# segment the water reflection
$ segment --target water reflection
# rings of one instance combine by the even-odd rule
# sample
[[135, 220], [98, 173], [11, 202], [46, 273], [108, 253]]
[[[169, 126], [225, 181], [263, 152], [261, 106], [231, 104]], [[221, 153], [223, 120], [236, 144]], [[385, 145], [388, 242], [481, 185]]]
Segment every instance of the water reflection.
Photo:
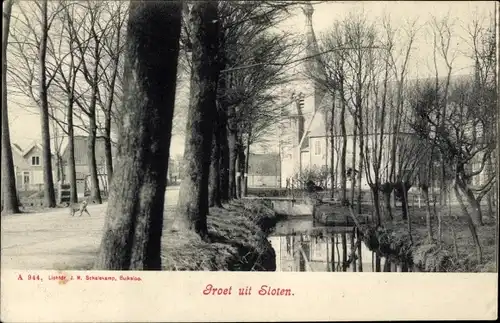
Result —
[[275, 232], [270, 238], [271, 243], [276, 253], [276, 271], [285, 271], [340, 272], [344, 271], [351, 272], [359, 272], [402, 271], [401, 267], [388, 262], [382, 257], [378, 257], [367, 248], [365, 244], [358, 239], [357, 231], [352, 227], [324, 227], [314, 226], [311, 218], [289, 220], [278, 223]]

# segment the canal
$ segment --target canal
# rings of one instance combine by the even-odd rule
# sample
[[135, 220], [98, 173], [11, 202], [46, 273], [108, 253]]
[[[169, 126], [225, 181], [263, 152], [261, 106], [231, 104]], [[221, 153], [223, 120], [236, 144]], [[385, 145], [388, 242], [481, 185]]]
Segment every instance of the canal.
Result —
[[370, 251], [363, 242], [359, 241], [354, 227], [324, 226], [313, 223], [313, 215], [290, 217], [285, 220], [278, 222], [274, 231], [269, 237], [276, 254], [276, 271], [287, 272], [299, 272], [303, 271], [322, 272], [381, 272], [400, 272], [404, 270], [401, 265], [387, 263], [383, 257], [379, 258], [379, 266], [377, 266], [377, 257], [374, 252]]

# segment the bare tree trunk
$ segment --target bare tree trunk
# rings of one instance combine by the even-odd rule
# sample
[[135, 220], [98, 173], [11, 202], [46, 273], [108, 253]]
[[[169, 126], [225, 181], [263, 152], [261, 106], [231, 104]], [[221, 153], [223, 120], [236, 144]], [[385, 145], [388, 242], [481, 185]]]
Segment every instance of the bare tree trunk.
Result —
[[229, 194], [229, 198], [232, 199], [237, 197], [236, 180], [236, 173], [237, 151], [237, 135], [236, 131], [231, 124], [232, 122], [228, 121], [228, 139], [229, 161], [229, 178], [228, 182]]
[[336, 169], [334, 168], [335, 160], [334, 156], [335, 146], [335, 137], [334, 126], [335, 114], [335, 95], [333, 95], [332, 106], [330, 122], [330, 149], [331, 153], [330, 158], [330, 172], [331, 188], [331, 192], [330, 196], [333, 201], [335, 196], [336, 182]]
[[13, 161], [12, 148], [10, 138], [10, 134], [8, 117], [7, 86], [7, 49], [11, 12], [13, 4], [13, 0], [8, 0], [4, 2], [3, 13], [2, 52], [2, 107], [1, 116], [2, 120], [1, 143], [1, 160], [2, 178], [1, 182], [2, 200], [2, 213], [5, 214], [20, 213], [16, 186], [15, 171]]
[[382, 221], [381, 220], [380, 204], [380, 200], [378, 184], [376, 183], [370, 186], [373, 198], [374, 207], [377, 226], [380, 226]]
[[108, 187], [111, 185], [111, 182], [113, 174], [113, 162], [112, 153], [111, 132], [111, 117], [110, 115], [106, 115], [105, 126], [105, 132], [104, 143], [106, 164], [106, 168]]
[[471, 210], [472, 220], [476, 226], [483, 226], [484, 224], [482, 218], [482, 213], [480, 204], [476, 198], [475, 198], [474, 194], [471, 190], [466, 183], [460, 183], [459, 186], [464, 193], [470, 206], [471, 206]]
[[102, 202], [100, 191], [99, 180], [98, 175], [97, 164], [95, 154], [96, 138], [97, 132], [97, 128], [95, 119], [95, 115], [89, 118], [90, 125], [89, 134], [87, 141], [87, 158], [89, 167], [88, 168], [91, 181], [91, 187], [90, 198], [94, 203], [101, 204]]
[[113, 107], [115, 92], [116, 81], [118, 76], [120, 53], [122, 44], [120, 43], [121, 30], [119, 25], [116, 30], [117, 33], [116, 38], [115, 56], [113, 58], [113, 71], [111, 77], [111, 81], [109, 85], [109, 97], [105, 111], [105, 147], [106, 169], [107, 174], [108, 188], [111, 184], [113, 173], [112, 143], [111, 142], [111, 128], [113, 111]]
[[230, 164], [230, 157], [227, 132], [226, 123], [225, 121], [224, 124], [219, 127], [220, 143], [219, 141], [220, 155], [220, 194], [222, 202], [228, 202], [230, 198], [230, 172], [229, 168]]
[[192, 61], [193, 71], [191, 75], [190, 102], [186, 132], [186, 142], [184, 156], [184, 163], [186, 167], [186, 172], [181, 184], [179, 195], [178, 210], [179, 224], [189, 230], [193, 230], [203, 239], [208, 239], [207, 223], [208, 207], [208, 189], [210, 165], [209, 161], [211, 156], [212, 140], [214, 130], [213, 124], [217, 114], [217, 107], [216, 103], [219, 72], [219, 65], [216, 59], [218, 48], [218, 31], [219, 27], [217, 2], [195, 2], [191, 11], [192, 43]]
[[358, 164], [358, 185], [357, 202], [358, 200], [357, 210], [358, 214], [361, 214], [362, 193], [362, 189], [361, 184], [363, 171], [364, 155], [364, 141], [362, 128], [363, 126], [361, 119], [359, 123], [360, 124], [359, 137], [360, 151], [359, 155], [360, 153]]
[[52, 160], [50, 136], [48, 93], [46, 62], [46, 58], [48, 34], [48, 25], [47, 0], [43, 0], [41, 5], [42, 11], [42, 32], [39, 49], [40, 82], [39, 85], [39, 96], [41, 107], [40, 115], [41, 121], [41, 130], [43, 145], [43, 162], [44, 184], [44, 194], [45, 206], [52, 208], [56, 206], [54, 187], [52, 165]]
[[214, 132], [213, 138], [210, 169], [209, 182], [209, 207], [215, 207], [213, 206], [222, 207], [221, 201], [220, 194], [220, 148], [217, 143], [219, 134]]
[[245, 163], [246, 159], [245, 154], [245, 149], [243, 145], [239, 143], [238, 148], [238, 160], [237, 158], [238, 164], [238, 171], [240, 175], [238, 181], [237, 185], [238, 189], [237, 196], [240, 198], [244, 197], [243, 192], [244, 183]]
[[391, 194], [393, 190], [392, 184], [390, 183], [385, 183], [381, 185], [381, 190], [383, 194], [384, 198], [384, 202], [386, 210], [386, 217], [391, 220], [393, 219], [391, 201]]
[[356, 154], [357, 134], [357, 127], [358, 125], [356, 116], [354, 122], [353, 132], [353, 153], [352, 157], [351, 178], [351, 188], [350, 205], [354, 205], [355, 192], [356, 184], [356, 174], [355, 170], [356, 166]]
[[[342, 140], [341, 157], [340, 163], [341, 183], [342, 204], [347, 204], [347, 184], [346, 171], [347, 140], [347, 136], [345, 122], [345, 115], [346, 105], [345, 101], [343, 97], [343, 93], [341, 92], [341, 101], [340, 124]], [[341, 91], [343, 91], [342, 84], [341, 85]]]
[[468, 225], [475, 244], [476, 246], [476, 254], [478, 262], [481, 263], [483, 255], [482, 254], [482, 248], [477, 234], [476, 227], [473, 221], [471, 216], [467, 210], [467, 209], [463, 201], [459, 191], [458, 185], [455, 185], [454, 189], [458, 201], [467, 220]]
[[113, 180], [101, 246], [95, 268], [111, 270], [161, 270], [161, 239], [163, 224], [164, 201], [175, 96], [175, 90], [181, 19], [181, 3], [172, 1], [166, 2], [131, 1], [127, 37], [127, 45], [125, 54], [124, 91], [127, 95], [121, 111], [122, 119], [116, 170]]
[[433, 235], [432, 221], [431, 214], [431, 209], [429, 197], [429, 189], [427, 185], [422, 185], [421, 188], [423, 195], [426, 207], [426, 218], [427, 238], [430, 244], [434, 241]]
[[247, 141], [245, 159], [244, 170], [243, 185], [242, 190], [242, 194], [243, 196], [247, 196], [248, 186], [248, 174], [249, 166], [250, 148], [250, 133]]
[[68, 114], [67, 118], [68, 128], [68, 150], [69, 154], [68, 159], [68, 166], [70, 189], [70, 203], [78, 203], [77, 190], [76, 170], [75, 163], [75, 158], [74, 139], [73, 116], [73, 103], [69, 103], [68, 108]]

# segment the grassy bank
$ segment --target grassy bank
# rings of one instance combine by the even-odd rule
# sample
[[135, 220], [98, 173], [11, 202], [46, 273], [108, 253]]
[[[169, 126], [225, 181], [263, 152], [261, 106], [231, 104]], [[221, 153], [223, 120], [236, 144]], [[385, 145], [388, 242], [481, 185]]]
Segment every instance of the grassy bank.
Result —
[[443, 216], [441, 226], [441, 243], [437, 242], [439, 233], [437, 219], [433, 219], [433, 236], [434, 240], [431, 244], [428, 240], [424, 209], [414, 209], [410, 211], [411, 223], [411, 238], [409, 233], [407, 221], [401, 219], [399, 210], [396, 211], [396, 220], [384, 223], [384, 227], [376, 229], [372, 227], [364, 226], [363, 230], [365, 234], [364, 239], [369, 249], [374, 251], [396, 263], [405, 262], [410, 266], [415, 265], [419, 270], [429, 272], [496, 272], [497, 225], [495, 218], [484, 218], [484, 226], [478, 227], [477, 232], [483, 252], [483, 260], [480, 264], [477, 260], [476, 248], [470, 231], [467, 225], [466, 218], [461, 215], [459, 210], [453, 210], [450, 216]]
[[[275, 253], [267, 239], [267, 234], [276, 224], [277, 218], [272, 210], [259, 201], [245, 201], [240, 200], [230, 202], [222, 208], [211, 208], [208, 218], [208, 229], [212, 243], [203, 242], [195, 233], [187, 232], [165, 233], [163, 239], [162, 258], [164, 270], [239, 271], [274, 271], [276, 267]], [[173, 219], [167, 218], [166, 228], [170, 227]]]

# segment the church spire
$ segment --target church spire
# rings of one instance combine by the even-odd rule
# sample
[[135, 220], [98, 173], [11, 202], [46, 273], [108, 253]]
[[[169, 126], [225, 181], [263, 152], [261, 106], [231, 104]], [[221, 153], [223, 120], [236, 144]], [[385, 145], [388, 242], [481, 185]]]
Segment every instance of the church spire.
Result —
[[317, 110], [324, 95], [321, 84], [319, 80], [323, 76], [321, 64], [320, 65], [319, 49], [312, 22], [312, 18], [314, 11], [314, 7], [309, 3], [307, 3], [302, 6], [302, 10], [305, 16], [306, 21], [305, 32], [305, 50], [304, 57], [308, 57], [303, 63], [303, 70], [302, 72], [310, 86], [309, 94], [313, 96], [312, 106], [313, 112]]
[[310, 3], [306, 3], [308, 4], [303, 5], [302, 9], [306, 19], [305, 41], [305, 56], [308, 57], [314, 56], [308, 59], [305, 65], [306, 73], [310, 74], [313, 70], [315, 72], [319, 72], [319, 65], [317, 60], [317, 56], [319, 53], [318, 46], [313, 27], [312, 22], [312, 18], [314, 11], [313, 7]]

